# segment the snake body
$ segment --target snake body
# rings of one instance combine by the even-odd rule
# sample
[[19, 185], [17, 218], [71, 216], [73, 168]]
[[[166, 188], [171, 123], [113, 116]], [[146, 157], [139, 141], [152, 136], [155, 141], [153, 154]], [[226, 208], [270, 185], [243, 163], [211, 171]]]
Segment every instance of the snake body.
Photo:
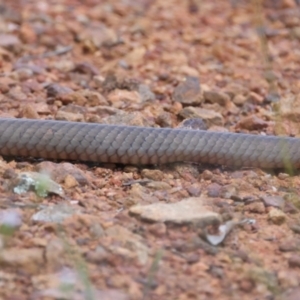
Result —
[[0, 155], [9, 156], [31, 157], [60, 160], [73, 160], [97, 162], [148, 165], [152, 164], [162, 164], [182, 161], [223, 165], [240, 167], [244, 166], [248, 167], [279, 168], [290, 166], [294, 168], [300, 168], [300, 139], [288, 137], [267, 136], [184, 129], [152, 128], [128, 126], [120, 126], [78, 122], [0, 118]]

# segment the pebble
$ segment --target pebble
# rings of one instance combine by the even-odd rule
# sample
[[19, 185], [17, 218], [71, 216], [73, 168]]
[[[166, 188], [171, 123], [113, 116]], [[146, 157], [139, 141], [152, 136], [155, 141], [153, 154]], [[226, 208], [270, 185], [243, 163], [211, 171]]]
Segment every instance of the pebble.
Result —
[[172, 97], [174, 101], [177, 101], [183, 104], [188, 105], [198, 105], [203, 102], [203, 97], [201, 93], [200, 82], [199, 78], [197, 77], [191, 76], [187, 76], [185, 80], [186, 81], [181, 82], [174, 90]]
[[226, 106], [230, 101], [230, 99], [229, 95], [223, 92], [219, 91], [204, 91], [204, 92], [203, 96], [205, 101], [211, 103], [216, 103], [222, 106]]
[[178, 126], [178, 127], [187, 129], [200, 130], [206, 130], [208, 129], [207, 126], [203, 120], [199, 118], [193, 118], [189, 119], [186, 119], [181, 122]]
[[266, 207], [270, 207], [269, 206], [282, 209], [284, 207], [285, 201], [283, 197], [279, 196], [263, 196], [261, 198], [264, 203]]
[[221, 126], [223, 126], [224, 122], [224, 120], [221, 114], [212, 110], [205, 109], [196, 107], [192, 107], [190, 106], [182, 109], [179, 113], [179, 115], [183, 118], [187, 119], [188, 118], [198, 118], [202, 119], [205, 123], [207, 127], [210, 127], [214, 125]]
[[246, 96], [245, 96], [241, 94], [236, 94], [238, 95], [235, 95], [233, 99], [232, 98], [233, 103], [239, 106], [242, 106], [247, 100]]
[[155, 100], [156, 96], [155, 95], [151, 90], [148, 85], [142, 84], [141, 83], [138, 87], [138, 92], [141, 98], [141, 100], [142, 102], [151, 101]]
[[258, 104], [259, 105], [263, 103], [264, 99], [264, 97], [254, 92], [250, 92], [247, 96], [247, 102], [249, 102], [254, 104]]
[[217, 198], [215, 197], [220, 197], [221, 189], [222, 188], [219, 184], [215, 183], [210, 184], [207, 188], [207, 193], [208, 197]]
[[74, 122], [83, 122], [84, 120], [84, 115], [78, 113], [74, 113], [68, 112], [61, 110], [59, 110], [56, 115], [55, 118], [57, 120], [67, 121]]
[[159, 170], [143, 169], [141, 172], [141, 176], [144, 178], [146, 178], [156, 181], [162, 180], [165, 176], [163, 172]]
[[64, 180], [64, 184], [65, 188], [72, 188], [78, 185], [78, 183], [74, 176], [73, 176], [69, 174], [68, 173]]
[[300, 255], [297, 255], [295, 254], [291, 256], [288, 260], [289, 267], [296, 268], [294, 267], [300, 268]]
[[261, 202], [255, 202], [251, 203], [245, 206], [245, 210], [248, 211], [255, 213], [257, 213], [261, 214], [265, 213], [265, 207], [263, 203]]
[[252, 115], [241, 119], [237, 124], [236, 127], [239, 128], [249, 130], [260, 130], [265, 128], [268, 127], [269, 123], [263, 120], [255, 115]]
[[73, 90], [71, 88], [59, 85], [60, 84], [53, 83], [46, 86], [47, 96], [48, 97], [54, 97], [59, 98], [60, 96], [68, 94], [73, 92]]
[[152, 181], [148, 183], [146, 183], [146, 185], [147, 187], [152, 189], [155, 190], [167, 190], [171, 188], [171, 187], [168, 183], [160, 181]]
[[116, 108], [121, 109], [132, 105], [133, 104], [137, 104], [142, 103], [142, 99], [140, 95], [137, 91], [132, 91], [117, 89], [114, 90], [108, 94], [107, 99], [112, 106]]
[[154, 123], [145, 118], [143, 114], [140, 112], [131, 112], [133, 113], [123, 114], [119, 114], [110, 116], [102, 119], [102, 118], [99, 119], [99, 123], [105, 124], [118, 125], [139, 126], [144, 127], [151, 127]]
[[205, 205], [205, 198], [201, 197], [190, 197], [192, 198], [187, 198], [175, 203], [156, 203], [148, 205], [138, 205], [132, 206], [128, 211], [133, 215], [139, 216], [144, 220], [154, 222], [166, 222], [176, 224], [184, 224], [197, 223], [200, 227], [204, 225], [210, 224], [214, 224], [220, 222], [220, 215], [208, 209]]
[[75, 165], [70, 163], [64, 162], [66, 163], [54, 163], [49, 161], [45, 161], [36, 165], [36, 170], [41, 173], [47, 174], [51, 175], [49, 176], [58, 183], [62, 183], [64, 182], [66, 177], [69, 175], [73, 176], [80, 185], [88, 185], [89, 183], [88, 176], [80, 169]]
[[286, 219], [286, 214], [280, 210], [276, 208], [272, 208], [269, 212], [268, 215], [268, 219], [273, 223], [277, 225], [280, 225], [284, 223]]
[[35, 273], [39, 272], [42, 266], [45, 265], [44, 256], [44, 250], [41, 248], [21, 248], [17, 247], [15, 248], [11, 247], [9, 248], [5, 248], [1, 250], [0, 261], [1, 265], [5, 265], [10, 267], [22, 269], [24, 273], [25, 272], [30, 273]]
[[61, 223], [66, 219], [74, 215], [79, 213], [79, 210], [77, 209], [73, 206], [66, 203], [60, 203], [62, 204], [52, 205], [54, 206], [49, 206], [39, 211], [33, 215], [32, 214], [31, 220], [37, 222]]

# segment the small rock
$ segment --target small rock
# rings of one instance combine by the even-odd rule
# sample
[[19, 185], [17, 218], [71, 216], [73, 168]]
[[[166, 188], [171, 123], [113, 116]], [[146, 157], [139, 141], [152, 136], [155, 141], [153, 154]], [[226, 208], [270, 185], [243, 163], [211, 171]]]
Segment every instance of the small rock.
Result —
[[143, 169], [141, 172], [141, 176], [144, 178], [146, 178], [156, 181], [162, 180], [165, 176], [163, 172], [159, 170], [153, 170], [147, 169]]
[[207, 193], [208, 197], [217, 198], [215, 197], [220, 197], [221, 189], [222, 188], [219, 184], [215, 183], [210, 184], [207, 188]]
[[133, 113], [123, 114], [119, 114], [107, 117], [99, 120], [99, 123], [105, 124], [120, 125], [137, 126], [146, 127], [150, 127], [154, 124], [145, 118], [141, 112], [131, 112]]
[[174, 101], [177, 101], [183, 104], [188, 105], [200, 104], [203, 100], [203, 98], [201, 94], [200, 82], [198, 77], [191, 76], [187, 76], [184, 82], [180, 83], [174, 90], [172, 97]]
[[65, 105], [72, 103], [76, 104], [80, 106], [84, 106], [87, 102], [87, 100], [84, 94], [84, 92], [80, 91], [73, 91], [75, 92], [66, 93], [59, 95], [56, 96], [56, 100], [59, 100]]
[[99, 246], [96, 249], [96, 250], [88, 252], [86, 256], [87, 261], [92, 262], [90, 263], [98, 264], [102, 263], [108, 258], [109, 254], [103, 247]]
[[226, 93], [232, 98], [233, 98], [238, 95], [243, 95], [247, 92], [247, 88], [244, 86], [237, 83], [233, 81], [234, 82], [230, 82], [226, 87]]
[[9, 99], [19, 101], [20, 103], [25, 101], [28, 98], [26, 94], [22, 92], [21, 87], [22, 86], [15, 86], [17, 87], [12, 87], [7, 94], [7, 96]]
[[64, 258], [63, 254], [65, 253], [65, 245], [64, 245], [62, 240], [58, 238], [54, 237], [47, 241], [45, 249], [45, 258], [47, 262], [48, 267], [53, 271], [56, 271], [61, 268], [64, 264]]
[[207, 126], [203, 120], [198, 118], [194, 118], [190, 119], [186, 119], [179, 124], [178, 127], [181, 128], [197, 130], [207, 130]]
[[156, 119], [156, 123], [161, 127], [165, 127], [170, 128], [174, 127], [176, 122], [177, 122], [177, 118], [172, 113], [163, 111], [163, 112], [158, 115]]
[[171, 188], [171, 187], [168, 183], [160, 181], [152, 181], [148, 183], [146, 183], [146, 186], [149, 188], [151, 188], [155, 190], [167, 190]]
[[67, 188], [72, 188], [78, 185], [78, 182], [77, 181], [72, 175], [68, 174], [67, 175], [64, 180], [64, 186]]
[[130, 259], [134, 259], [138, 261], [141, 265], [145, 265], [148, 260], [148, 255], [149, 250], [147, 246], [145, 241], [142, 239], [140, 235], [133, 233], [124, 227], [119, 225], [115, 225], [110, 227], [106, 230], [106, 236], [113, 238], [116, 242], [111, 243], [107, 246], [108, 250], [115, 254], [124, 256]]
[[280, 210], [276, 208], [272, 208], [269, 212], [268, 215], [268, 219], [273, 223], [277, 225], [280, 225], [284, 223], [286, 219], [286, 214]]
[[148, 228], [149, 232], [158, 237], [162, 237], [165, 236], [166, 232], [167, 232], [167, 228], [165, 224], [163, 223], [155, 223], [148, 226]]
[[241, 281], [239, 285], [241, 290], [247, 293], [251, 292], [253, 290], [254, 286], [254, 285], [253, 281], [244, 279], [244, 280]]
[[228, 106], [226, 105], [230, 102], [230, 98], [229, 95], [223, 92], [219, 91], [204, 91], [204, 95], [203, 93], [204, 99], [205, 101], [211, 103], [217, 103], [222, 106]]
[[63, 106], [60, 108], [60, 111], [76, 114], [79, 114], [84, 115], [86, 112], [87, 111], [86, 108], [78, 105], [72, 104], [68, 104]]
[[190, 196], [195, 197], [199, 197], [201, 193], [201, 188], [198, 183], [194, 183], [196, 184], [193, 184], [187, 188], [187, 190]]
[[38, 113], [36, 111], [31, 105], [27, 104], [28, 105], [25, 105], [19, 115], [19, 117], [23, 118], [32, 119], [38, 119], [39, 117]]
[[271, 92], [267, 94], [264, 99], [264, 102], [269, 104], [271, 103], [275, 103], [279, 102], [281, 97], [280, 96], [277, 92]]
[[45, 264], [44, 257], [44, 252], [42, 248], [23, 248], [17, 247], [19, 248], [5, 248], [1, 250], [0, 257], [0, 264], [8, 266], [14, 268], [22, 269], [24, 272], [33, 273], [39, 272]]
[[268, 207], [270, 206], [282, 209], [284, 207], [285, 201], [283, 197], [279, 196], [264, 196], [261, 198], [267, 208]]
[[263, 103], [264, 99], [264, 97], [254, 92], [250, 92], [247, 96], [247, 101], [254, 104], [258, 104], [258, 105]]
[[108, 102], [103, 95], [98, 92], [89, 90], [84, 90], [81, 92], [83, 96], [84, 96], [86, 100], [86, 104], [90, 107], [97, 106], [102, 105], [100, 106], [104, 106], [108, 105]]
[[300, 298], [300, 287], [295, 287], [297, 288], [290, 289], [283, 294], [281, 299], [288, 300], [299, 300]]
[[47, 97], [59, 97], [66, 94], [72, 93], [74, 91], [71, 88], [62, 86], [58, 84], [54, 83], [52, 84], [48, 84], [50, 85], [46, 86], [47, 93]]
[[113, 107], [120, 108], [124, 108], [129, 106], [133, 104], [137, 104], [142, 103], [142, 99], [140, 95], [137, 91], [132, 91], [117, 89], [115, 89], [115, 90], [108, 94], [107, 98]]
[[284, 240], [279, 246], [279, 250], [282, 252], [293, 252], [299, 250], [300, 246], [299, 240], [293, 239], [287, 239], [289, 240]]
[[45, 197], [50, 193], [56, 194], [62, 196], [60, 197], [64, 197], [64, 192], [60, 185], [58, 184], [49, 177], [50, 176], [45, 174], [34, 172], [23, 172], [17, 175], [19, 176], [15, 179], [13, 191], [17, 194], [22, 194], [27, 192], [28, 191], [33, 189], [36, 193], [37, 195], [41, 197]]
[[291, 224], [290, 229], [295, 233], [300, 234], [300, 225], [296, 224], [292, 225]]
[[147, 51], [145, 47], [143, 46], [139, 47], [137, 47], [128, 53], [125, 57], [125, 62], [130, 66], [136, 67], [141, 64], [143, 63], [145, 55]]
[[34, 72], [30, 69], [25, 67], [21, 67], [19, 68], [18, 68], [13, 72], [12, 77], [20, 81], [24, 81], [29, 79], [33, 77]]
[[0, 36], [0, 47], [6, 48], [10, 48], [9, 49], [13, 46], [19, 45], [21, 43], [19, 39], [16, 35], [10, 34], [1, 33]]
[[87, 176], [85, 175], [83, 171], [79, 169], [76, 165], [69, 163], [54, 163], [49, 161], [45, 161], [40, 163], [36, 166], [37, 171], [44, 174], [50, 174], [48, 175], [56, 181], [54, 182], [63, 183], [65, 180], [66, 176], [70, 175], [73, 176], [80, 185], [88, 185], [89, 183]]
[[65, 203], [60, 204], [56, 205], [46, 207], [46, 208], [39, 211], [32, 216], [31, 219], [36, 222], [43, 222], [60, 223], [64, 221], [66, 219], [70, 217], [75, 214], [80, 214], [79, 210], [72, 206]]
[[186, 224], [195, 223], [201, 227], [205, 225], [219, 223], [220, 221], [220, 215], [210, 210], [206, 206], [205, 199], [202, 197], [197, 197], [193, 198], [188, 198], [180, 201], [176, 203], [156, 203], [148, 205], [143, 206], [141, 205], [137, 205], [130, 208], [130, 213], [134, 215], [140, 216], [143, 220], [155, 222], [165, 222], [177, 224]]
[[220, 193], [220, 197], [227, 199], [233, 199], [231, 198], [236, 197], [237, 193], [237, 189], [235, 185], [233, 184], [230, 184], [223, 186], [221, 189]]
[[55, 118], [57, 120], [67, 121], [74, 122], [83, 122], [84, 120], [84, 116], [81, 114], [77, 114], [68, 112], [61, 110], [59, 110], [56, 115]]
[[251, 203], [245, 206], [245, 210], [255, 213], [259, 213], [260, 214], [265, 213], [265, 207], [263, 203], [261, 202], [254, 202], [252, 203]]
[[179, 115], [183, 118], [187, 119], [188, 118], [199, 118], [203, 120], [206, 124], [207, 127], [210, 127], [214, 125], [221, 126], [223, 126], [224, 122], [224, 120], [221, 114], [216, 112], [212, 110], [205, 109], [194, 107], [184, 107], [179, 113]]
[[233, 99], [232, 98], [233, 103], [239, 106], [242, 106], [247, 100], [247, 99], [244, 95], [240, 94], [236, 94], [238, 95], [235, 95]]
[[156, 97], [154, 93], [150, 90], [149, 86], [148, 86], [144, 84], [140, 84], [138, 87], [138, 92], [141, 98], [142, 102], [150, 101], [155, 100]]
[[6, 94], [8, 92], [9, 92], [11, 86], [14, 85], [14, 81], [15, 82], [12, 78], [4, 77], [2, 78], [0, 78], [0, 89], [1, 93]]
[[255, 115], [251, 115], [242, 119], [237, 123], [236, 127], [239, 128], [249, 130], [260, 130], [265, 128], [268, 127], [269, 123], [259, 118]]
[[211, 180], [213, 177], [214, 176], [212, 172], [208, 170], [204, 170], [201, 176], [204, 180]]
[[81, 42], [85, 50], [93, 53], [103, 46], [106, 47], [111, 47], [117, 44], [119, 40], [119, 38], [114, 30], [105, 26], [103, 23], [99, 24], [100, 23], [92, 23], [83, 30], [80, 30], [76, 36], [76, 39]]
[[300, 255], [295, 255], [297, 254], [293, 255], [288, 259], [289, 268], [290, 267], [296, 268], [294, 267], [300, 268]]
[[85, 74], [89, 74], [90, 75], [95, 76], [99, 75], [99, 71], [96, 66], [91, 63], [87, 62], [81, 62], [79, 63], [78, 63], [74, 66], [74, 70], [73, 71]]

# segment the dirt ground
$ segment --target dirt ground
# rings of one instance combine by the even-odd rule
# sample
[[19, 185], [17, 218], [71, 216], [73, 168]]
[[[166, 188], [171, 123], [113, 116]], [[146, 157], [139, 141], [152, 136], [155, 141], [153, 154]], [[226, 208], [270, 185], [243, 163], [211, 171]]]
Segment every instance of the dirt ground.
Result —
[[[103, 299], [107, 300], [140, 299], [260, 299], [300, 300], [300, 177], [289, 165], [286, 170], [237, 169], [223, 166], [211, 166], [181, 163], [164, 166], [127, 166], [108, 164], [93, 164], [67, 161], [59, 162], [14, 157], [0, 159], [0, 299], [11, 300], [34, 299]], [[245, 1], [213, 0], [113, 0], [109, 1], [93, 0], [17, 0], [0, 2], [0, 117], [43, 119], [159, 127], [186, 127], [256, 134], [300, 136], [300, 6], [293, 0]], [[28, 177], [35, 180], [30, 190], [26, 184]]]

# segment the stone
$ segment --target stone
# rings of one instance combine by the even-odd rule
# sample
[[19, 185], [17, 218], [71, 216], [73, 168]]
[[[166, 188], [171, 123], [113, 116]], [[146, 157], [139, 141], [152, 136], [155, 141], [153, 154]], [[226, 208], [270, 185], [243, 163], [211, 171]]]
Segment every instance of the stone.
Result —
[[263, 103], [264, 97], [254, 92], [250, 92], [247, 96], [247, 102], [253, 103], [254, 104], [258, 104], [258, 105]]
[[286, 219], [286, 214], [280, 210], [276, 208], [272, 208], [269, 212], [268, 215], [268, 219], [273, 223], [277, 225], [280, 225], [284, 223]]
[[130, 208], [129, 211], [132, 215], [140, 216], [143, 220], [155, 222], [163, 222], [177, 224], [188, 224], [195, 223], [200, 226], [216, 223], [220, 222], [220, 215], [206, 207], [206, 202], [204, 197], [190, 197], [192, 198], [187, 198], [176, 203], [156, 203], [148, 205], [136, 205]]
[[162, 171], [158, 170], [144, 169], [141, 172], [141, 176], [144, 178], [146, 178], [156, 181], [162, 180], [165, 176], [165, 175]]
[[205, 101], [211, 103], [217, 103], [222, 106], [226, 106], [230, 101], [230, 99], [229, 95], [223, 92], [219, 91], [204, 91], [204, 92], [203, 96]]
[[123, 114], [119, 114], [110, 116], [99, 120], [99, 123], [105, 124], [118, 125], [138, 126], [143, 127], [150, 127], [154, 124], [145, 118], [141, 112], [131, 112], [133, 113]]
[[261, 198], [264, 203], [266, 207], [274, 207], [282, 209], [284, 207], [285, 201], [283, 197], [279, 196], [264, 196]]
[[60, 204], [49, 206], [41, 210], [36, 213], [31, 217], [32, 221], [39, 222], [61, 223], [66, 219], [76, 214], [80, 214], [80, 211], [74, 207], [68, 204], [64, 203], [60, 203]]
[[296, 268], [294, 267], [299, 268], [300, 268], [300, 255], [297, 255], [295, 254], [291, 256], [288, 260], [289, 267]]
[[141, 98], [142, 102], [151, 101], [155, 100], [156, 96], [155, 95], [148, 86], [144, 84], [140, 84], [138, 87], [138, 92]]
[[269, 123], [263, 120], [255, 115], [252, 115], [241, 119], [237, 124], [236, 127], [239, 128], [249, 130], [260, 130], [265, 128], [269, 126]]
[[125, 107], [129, 106], [133, 104], [137, 104], [142, 103], [142, 99], [140, 95], [137, 91], [131, 91], [119, 89], [115, 89], [110, 93], [108, 94], [107, 99], [111, 104], [113, 107], [121, 109]]
[[256, 202], [258, 201], [254, 202], [253, 202], [245, 206], [245, 210], [255, 213], [259, 213], [260, 214], [265, 213], [265, 207], [263, 203], [261, 202]]
[[67, 121], [74, 122], [83, 122], [84, 120], [84, 116], [82, 114], [76, 113], [67, 112], [62, 110], [59, 110], [56, 115], [55, 118], [57, 120]]
[[39, 271], [43, 267], [45, 263], [44, 258], [44, 252], [42, 248], [5, 248], [1, 250], [0, 257], [0, 265], [5, 265], [14, 268], [19, 268], [26, 272], [31, 273], [35, 273]]
[[208, 129], [206, 124], [202, 119], [198, 118], [192, 118], [190, 119], [186, 119], [181, 122], [178, 126], [180, 128], [188, 129], [199, 130], [206, 130]]
[[216, 112], [215, 111], [201, 108], [193, 107], [189, 106], [182, 109], [179, 113], [179, 115], [183, 118], [199, 118], [203, 120], [207, 126], [208, 127], [215, 125], [219, 126], [223, 126], [224, 122], [224, 120], [221, 114]]
[[47, 93], [47, 97], [54, 97], [56, 98], [73, 92], [73, 90], [71, 88], [62, 86], [58, 84], [54, 83], [47, 85], [46, 87]]
[[240, 94], [238, 94], [234, 96], [232, 100], [234, 104], [239, 105], [237, 106], [242, 106], [247, 100], [247, 99], [244, 95]]
[[187, 105], [191, 105], [195, 104], [199, 105], [203, 100], [202, 94], [201, 93], [200, 82], [198, 77], [191, 76], [187, 76], [186, 79], [175, 88], [172, 96], [173, 100], [181, 103]]

